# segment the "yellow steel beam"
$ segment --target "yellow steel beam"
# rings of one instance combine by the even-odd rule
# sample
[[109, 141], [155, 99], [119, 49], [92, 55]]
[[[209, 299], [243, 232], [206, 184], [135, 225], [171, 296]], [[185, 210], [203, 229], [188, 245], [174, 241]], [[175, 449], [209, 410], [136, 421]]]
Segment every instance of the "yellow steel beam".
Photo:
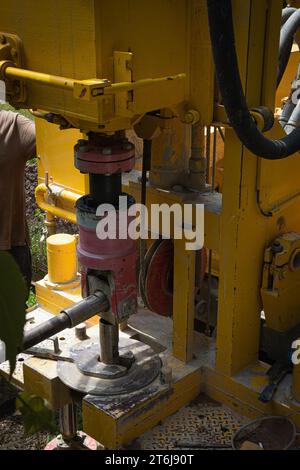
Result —
[[193, 354], [194, 342], [194, 338], [195, 286], [195, 251], [187, 251], [185, 248], [185, 240], [174, 240], [174, 283], [173, 306], [173, 356], [185, 362], [191, 361]]
[[[263, 252], [267, 237], [272, 236], [266, 220], [258, 210], [256, 198], [256, 184], [257, 158], [244, 148], [233, 131], [228, 129], [226, 133], [225, 150], [225, 162], [223, 188], [223, 202], [221, 219], [220, 274], [217, 337], [217, 370], [230, 377], [257, 359], [259, 345], [261, 301], [259, 293], [261, 268], [263, 260]], [[242, 84], [243, 84], [249, 106], [253, 107], [261, 104], [264, 56], [265, 32], [265, 15], [267, 4], [266, 0], [246, 0], [242, 2], [235, 0], [233, 6], [235, 30]], [[278, 2], [276, 8], [281, 9]]]

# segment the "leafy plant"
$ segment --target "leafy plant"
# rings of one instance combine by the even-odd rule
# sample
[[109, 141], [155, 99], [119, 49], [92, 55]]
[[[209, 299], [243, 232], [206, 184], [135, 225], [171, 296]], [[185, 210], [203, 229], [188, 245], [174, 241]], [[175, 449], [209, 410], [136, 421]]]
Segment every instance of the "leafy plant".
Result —
[[[10, 374], [11, 376], [15, 368], [17, 353], [22, 344], [23, 334], [23, 330], [25, 322], [26, 287], [18, 267], [10, 254], [6, 252], [0, 251], [0, 339], [5, 342], [6, 350], [6, 356], [10, 364]], [[28, 435], [41, 431], [54, 429], [53, 418], [53, 414], [47, 403], [43, 398], [25, 393], [18, 394], [16, 401], [16, 406], [23, 416], [25, 431]]]
[[31, 308], [37, 305], [37, 300], [36, 295], [32, 289], [31, 288], [29, 295], [29, 296], [26, 303], [28, 308]]
[[53, 413], [47, 402], [43, 398], [23, 392], [19, 394], [16, 400], [16, 407], [21, 413], [23, 417], [25, 432], [27, 434], [34, 434], [38, 432], [45, 431], [56, 432], [56, 427], [54, 423]]

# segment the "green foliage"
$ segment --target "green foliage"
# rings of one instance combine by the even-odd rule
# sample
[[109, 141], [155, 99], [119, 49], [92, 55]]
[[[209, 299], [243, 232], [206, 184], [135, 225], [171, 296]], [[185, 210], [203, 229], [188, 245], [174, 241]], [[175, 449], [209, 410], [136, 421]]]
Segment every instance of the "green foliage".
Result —
[[9, 361], [11, 374], [12, 374], [15, 368], [17, 352], [22, 343], [23, 331], [25, 320], [26, 287], [17, 265], [11, 255], [6, 252], [0, 251], [0, 339], [4, 341], [6, 346], [6, 356]]
[[26, 303], [28, 308], [31, 308], [37, 305], [37, 299], [35, 294], [33, 290], [31, 288], [29, 295], [29, 296]]
[[54, 417], [53, 413], [48, 404], [43, 398], [23, 392], [19, 394], [16, 400], [16, 407], [21, 413], [23, 418], [25, 431], [26, 434], [34, 434], [38, 432], [44, 431], [48, 431], [55, 432], [56, 428], [54, 422]]
[[46, 274], [47, 270], [46, 252], [45, 248], [45, 244], [41, 245], [40, 241], [45, 229], [44, 223], [45, 215], [40, 209], [37, 209], [34, 214], [34, 217], [31, 221], [29, 228], [31, 243], [32, 266], [35, 278], [41, 278]]

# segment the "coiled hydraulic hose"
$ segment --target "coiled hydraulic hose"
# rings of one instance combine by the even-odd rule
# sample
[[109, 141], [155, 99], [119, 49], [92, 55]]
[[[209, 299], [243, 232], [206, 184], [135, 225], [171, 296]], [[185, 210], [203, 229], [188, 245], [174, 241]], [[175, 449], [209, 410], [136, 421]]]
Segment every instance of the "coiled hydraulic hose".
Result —
[[249, 111], [243, 90], [239, 71], [236, 50], [232, 14], [232, 7], [231, 0], [207, 0], [209, 23], [211, 40], [216, 72], [216, 76], [219, 88], [229, 121], [240, 140], [251, 152], [260, 157], [271, 160], [281, 159], [289, 156], [300, 150], [300, 129], [296, 129], [290, 134], [279, 140], [271, 140], [267, 138], [259, 131], [254, 120]]
[[279, 54], [279, 64], [277, 82], [277, 87], [280, 83], [286, 68], [291, 53], [293, 42], [294, 36], [300, 26], [300, 9], [296, 9], [288, 19], [285, 23], [281, 29], [280, 37]]

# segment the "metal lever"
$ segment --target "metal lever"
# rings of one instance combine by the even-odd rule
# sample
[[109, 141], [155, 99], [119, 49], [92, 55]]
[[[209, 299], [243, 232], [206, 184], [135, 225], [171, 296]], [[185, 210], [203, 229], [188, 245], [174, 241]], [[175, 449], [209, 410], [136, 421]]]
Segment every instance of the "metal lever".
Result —
[[282, 361], [278, 361], [268, 370], [268, 374], [270, 378], [269, 383], [263, 390], [259, 396], [259, 400], [264, 403], [269, 403], [273, 398], [277, 390], [278, 386], [283, 379], [290, 370], [290, 365]]

